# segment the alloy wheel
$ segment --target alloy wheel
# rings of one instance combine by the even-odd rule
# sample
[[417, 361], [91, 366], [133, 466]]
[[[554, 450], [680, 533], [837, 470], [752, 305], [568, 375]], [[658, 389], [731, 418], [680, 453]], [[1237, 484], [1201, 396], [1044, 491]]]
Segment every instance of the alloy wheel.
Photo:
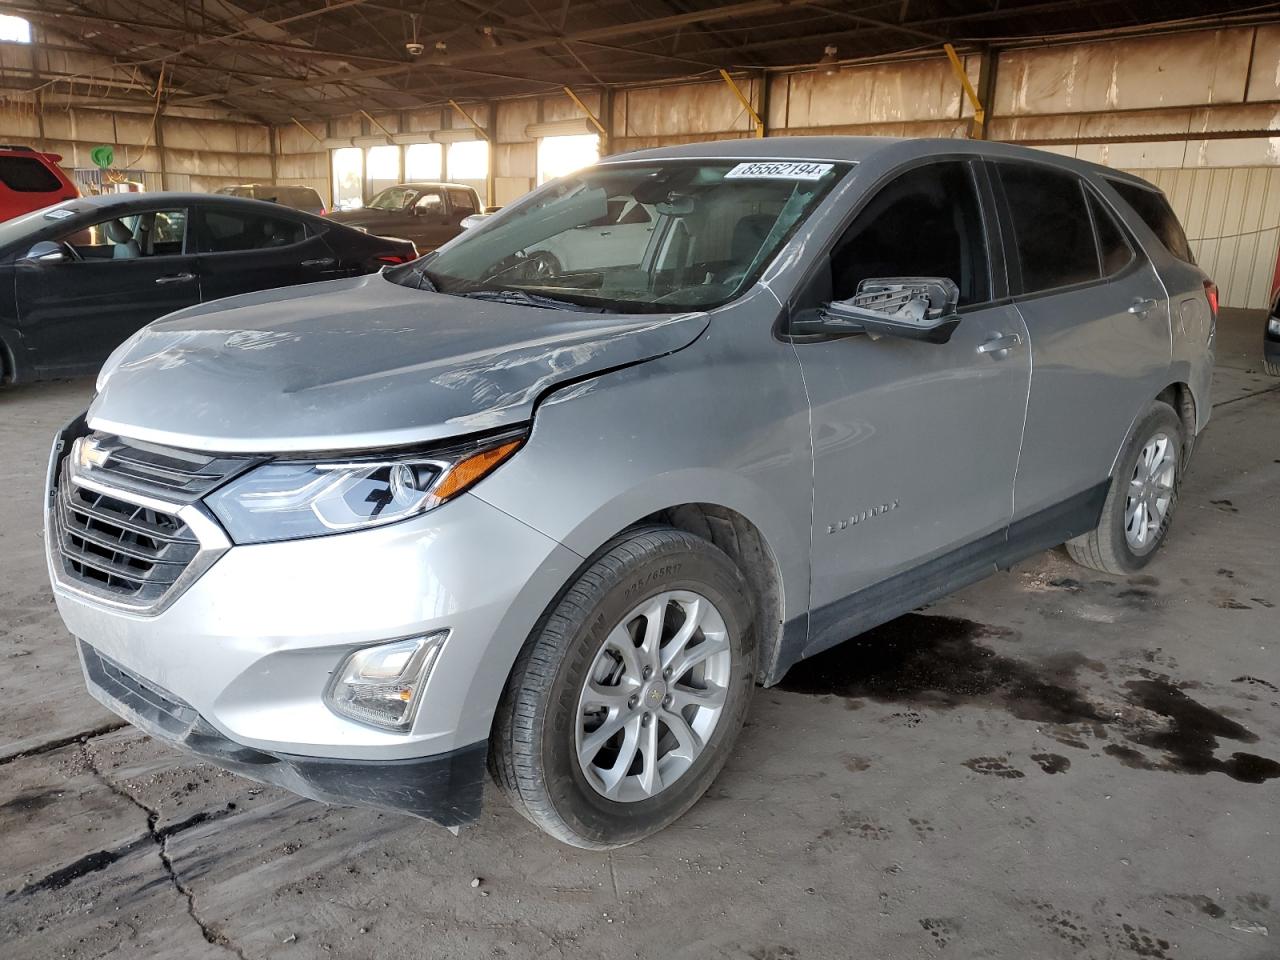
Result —
[[1155, 545], [1173, 501], [1177, 466], [1176, 461], [1177, 447], [1169, 436], [1163, 432], [1155, 435], [1143, 446], [1128, 487], [1125, 509], [1125, 536], [1129, 547], [1137, 553], [1144, 553]]
[[639, 603], [610, 631], [592, 663], [579, 698], [575, 744], [580, 769], [594, 790], [611, 801], [634, 802], [651, 798], [671, 785], [690, 768], [704, 750], [724, 711], [733, 660], [724, 619], [709, 598], [690, 591], [667, 591]]

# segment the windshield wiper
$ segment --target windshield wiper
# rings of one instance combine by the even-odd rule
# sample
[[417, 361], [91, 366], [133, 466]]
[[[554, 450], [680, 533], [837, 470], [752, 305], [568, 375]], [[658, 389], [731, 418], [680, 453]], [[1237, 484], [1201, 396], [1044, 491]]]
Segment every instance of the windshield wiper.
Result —
[[547, 296], [534, 294], [518, 289], [482, 289], [456, 293], [457, 296], [540, 308], [584, 312], [605, 312], [601, 307], [589, 306]]

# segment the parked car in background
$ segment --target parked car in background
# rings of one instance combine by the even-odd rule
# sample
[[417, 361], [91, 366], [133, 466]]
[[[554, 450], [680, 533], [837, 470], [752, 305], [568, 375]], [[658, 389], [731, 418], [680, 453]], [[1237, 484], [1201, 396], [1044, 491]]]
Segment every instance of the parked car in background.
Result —
[[430, 182], [414, 182], [388, 187], [381, 191], [364, 207], [352, 210], [330, 212], [328, 219], [364, 230], [371, 234], [406, 238], [413, 241], [420, 252], [425, 253], [435, 249], [462, 232], [462, 220], [484, 210], [478, 193], [471, 187], [457, 184]]
[[[794, 137], [691, 144], [618, 156], [548, 184], [437, 252], [381, 274], [200, 306], [143, 329], [104, 366], [92, 405], [56, 438], [49, 469], [45, 539], [56, 600], [95, 698], [151, 734], [241, 773], [322, 800], [401, 810], [453, 826], [476, 819], [487, 769], [523, 817], [564, 842], [598, 850], [633, 842], [673, 822], [707, 790], [728, 757], [756, 683], [776, 684], [797, 661], [1064, 541], [1078, 564], [1121, 576], [1146, 567], [1166, 537], [1193, 442], [1209, 420], [1215, 319], [1213, 285], [1191, 259], [1161, 192], [1136, 176], [1058, 155], [986, 141]], [[600, 266], [600, 230], [631, 225], [621, 243]]]
[[1265, 324], [1263, 345], [1264, 357], [1264, 368], [1269, 375], [1280, 377], [1280, 290], [1277, 290], [1273, 297], [1270, 310]]
[[371, 236], [328, 220], [261, 201], [206, 194], [153, 193], [104, 195], [67, 201], [0, 224], [0, 383], [94, 373], [114, 348], [142, 326], [167, 313], [204, 302], [251, 291], [358, 275], [411, 260], [417, 255], [411, 241]]
[[57, 154], [39, 152], [28, 146], [14, 145], [0, 145], [0, 222], [79, 196], [80, 192], [58, 165], [62, 157]]
[[221, 195], [262, 200], [277, 203], [318, 216], [324, 216], [327, 212], [324, 202], [316, 190], [309, 187], [294, 185], [245, 184], [221, 187], [214, 193]]

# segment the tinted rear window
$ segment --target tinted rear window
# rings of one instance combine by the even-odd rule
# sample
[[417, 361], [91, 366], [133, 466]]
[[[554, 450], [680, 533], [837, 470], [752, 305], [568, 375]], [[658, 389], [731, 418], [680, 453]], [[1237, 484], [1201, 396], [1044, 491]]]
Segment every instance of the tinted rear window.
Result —
[[61, 190], [63, 186], [62, 182], [40, 161], [34, 158], [8, 156], [0, 158], [0, 182], [15, 192], [49, 192]]
[[1100, 275], [1097, 245], [1081, 181], [1073, 174], [1035, 165], [1001, 163], [996, 165], [1008, 204], [1015, 235], [1011, 257], [1017, 260], [1021, 270], [1021, 293], [1032, 293], [1099, 279]]
[[1111, 180], [1110, 183], [1160, 240], [1169, 252], [1179, 259], [1194, 265], [1195, 260], [1182, 227], [1165, 196], [1160, 192], [1123, 181]]
[[1104, 276], [1111, 276], [1119, 272], [1130, 263], [1134, 255], [1125, 235], [1113, 216], [1091, 192], [1089, 202], [1097, 230], [1099, 251], [1102, 261], [1102, 271]]

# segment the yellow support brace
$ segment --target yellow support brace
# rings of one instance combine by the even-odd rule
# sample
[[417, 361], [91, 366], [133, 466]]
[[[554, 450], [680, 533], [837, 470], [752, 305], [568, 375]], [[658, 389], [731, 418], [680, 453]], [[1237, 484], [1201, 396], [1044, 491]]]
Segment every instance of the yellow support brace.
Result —
[[962, 63], [954, 47], [949, 43], [944, 43], [944, 49], [951, 63], [953, 71], [962, 85], [964, 91], [974, 110], [972, 138], [981, 140], [985, 121], [985, 111]]
[[319, 144], [323, 144], [323, 140], [295, 117], [291, 115], [290, 120], [306, 133]]
[[755, 136], [761, 138], [765, 136], [765, 123], [739, 86], [726, 70], [720, 68], [719, 72], [721, 77], [734, 93], [750, 116], [755, 127]]
[[487, 132], [465, 109], [451, 98], [448, 102], [453, 109], [471, 124], [476, 131], [484, 140], [489, 141], [490, 138]]
[[387, 137], [389, 142], [392, 142], [393, 134], [381, 123], [365, 110], [359, 108], [359, 112], [370, 121], [370, 123], [383, 133], [383, 135]]
[[575, 105], [583, 112], [590, 123], [597, 129], [600, 139], [600, 152], [603, 156], [607, 152], [607, 148], [609, 135], [607, 130], [601, 122], [571, 88], [565, 85], [562, 89]]

